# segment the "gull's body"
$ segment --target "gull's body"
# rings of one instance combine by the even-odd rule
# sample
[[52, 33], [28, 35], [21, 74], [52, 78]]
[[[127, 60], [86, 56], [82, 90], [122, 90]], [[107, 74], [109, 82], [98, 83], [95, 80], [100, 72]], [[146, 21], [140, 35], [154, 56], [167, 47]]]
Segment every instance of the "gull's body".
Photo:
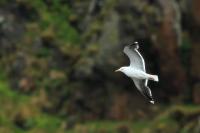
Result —
[[151, 75], [146, 73], [143, 71], [137, 69], [133, 67], [128, 67], [130, 66], [126, 67], [123, 67], [124, 69], [123, 73], [129, 77], [133, 78], [142, 79], [140, 80], [145, 79], [151, 79]]
[[140, 53], [138, 51], [139, 46], [138, 45], [136, 41], [135, 44], [129, 45], [124, 47], [124, 53], [128, 56], [130, 61], [130, 64], [131, 65], [122, 67], [119, 69], [115, 71], [120, 71], [124, 73], [126, 75], [132, 79], [136, 86], [139, 91], [147, 98], [148, 98], [151, 103], [154, 103], [153, 97], [152, 96], [151, 91], [147, 84], [148, 84], [148, 80], [158, 81], [158, 77], [157, 75], [153, 75], [146, 73], [144, 60]]

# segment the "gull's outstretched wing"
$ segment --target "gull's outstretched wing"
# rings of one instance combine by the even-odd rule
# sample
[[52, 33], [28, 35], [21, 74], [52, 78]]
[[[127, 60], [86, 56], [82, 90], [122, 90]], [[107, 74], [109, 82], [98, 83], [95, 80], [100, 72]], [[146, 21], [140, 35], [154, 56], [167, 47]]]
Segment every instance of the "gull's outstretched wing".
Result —
[[147, 80], [136, 79], [132, 78], [132, 79], [134, 82], [134, 83], [140, 92], [153, 104], [154, 104], [154, 100], [150, 89], [147, 85]]
[[127, 46], [126, 45], [123, 51], [129, 58], [130, 62], [130, 66], [135, 68], [139, 70], [141, 70], [145, 72], [146, 71], [145, 68], [145, 63], [143, 58], [139, 52], [138, 51], [139, 46], [136, 41], [135, 43]]

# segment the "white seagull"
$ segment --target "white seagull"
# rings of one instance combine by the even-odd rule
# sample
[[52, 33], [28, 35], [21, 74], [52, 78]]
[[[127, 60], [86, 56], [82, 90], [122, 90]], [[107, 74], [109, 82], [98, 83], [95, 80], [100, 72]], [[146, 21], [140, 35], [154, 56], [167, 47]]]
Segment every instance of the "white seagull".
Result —
[[151, 91], [147, 84], [148, 84], [148, 80], [152, 80], [158, 82], [158, 76], [156, 75], [147, 74], [145, 68], [145, 63], [143, 58], [139, 52], [138, 53], [138, 49], [139, 47], [138, 42], [133, 42], [135, 43], [127, 46], [126, 45], [123, 51], [129, 58], [130, 62], [130, 64], [131, 65], [122, 67], [115, 71], [116, 72], [120, 71], [132, 79], [135, 85], [140, 92], [153, 104], [154, 104], [154, 99], [153, 99]]

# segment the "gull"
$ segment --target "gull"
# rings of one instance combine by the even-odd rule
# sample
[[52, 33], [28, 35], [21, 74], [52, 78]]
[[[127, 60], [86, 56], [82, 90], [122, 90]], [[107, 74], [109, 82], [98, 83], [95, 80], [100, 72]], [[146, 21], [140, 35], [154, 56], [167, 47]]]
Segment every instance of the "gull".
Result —
[[146, 73], [145, 67], [145, 63], [143, 58], [139, 52], [138, 51], [139, 47], [138, 42], [134, 42], [134, 44], [129, 45], [124, 47], [124, 48], [123, 52], [127, 55], [130, 61], [130, 65], [128, 66], [124, 66], [116, 70], [115, 72], [117, 72], [119, 71], [123, 73], [127, 76], [131, 78], [133, 81], [138, 90], [148, 99], [150, 103], [154, 104], [154, 100], [150, 89], [147, 84], [148, 84], [148, 80], [152, 80], [158, 82], [158, 77], [157, 75], [153, 75]]

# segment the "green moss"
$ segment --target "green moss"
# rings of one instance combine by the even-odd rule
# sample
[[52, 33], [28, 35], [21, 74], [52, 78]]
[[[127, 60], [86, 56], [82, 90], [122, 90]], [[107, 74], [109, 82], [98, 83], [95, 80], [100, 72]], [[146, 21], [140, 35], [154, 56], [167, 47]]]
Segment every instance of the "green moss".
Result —
[[59, 0], [55, 0], [50, 2], [52, 3], [48, 4], [43, 1], [39, 0], [34, 0], [36, 1], [24, 1], [26, 4], [32, 7], [38, 12], [39, 16], [40, 17], [36, 20], [38, 24], [41, 31], [41, 33], [49, 29], [50, 28], [52, 28], [55, 35], [56, 40], [61, 43], [64, 44], [62, 43], [68, 42], [72, 44], [79, 44], [80, 38], [78, 33], [70, 24], [69, 20], [71, 12], [71, 11], [67, 4], [61, 4], [63, 3]]
[[61, 120], [59, 118], [44, 114], [40, 114], [42, 115], [37, 115], [37, 116], [29, 120], [30, 123], [34, 123], [34, 128], [43, 129], [49, 133], [55, 133], [57, 129], [58, 130], [60, 128], [61, 124]]
[[51, 55], [52, 51], [51, 49], [47, 48], [42, 48], [38, 50], [36, 54], [36, 56], [41, 57], [49, 57]]
[[[27, 104], [29, 104], [31, 101], [31, 97], [26, 96], [17, 92], [12, 90], [9, 85], [7, 81], [6, 75], [5, 73], [1, 71], [0, 74], [0, 107], [1, 105], [0, 112], [0, 126], [5, 128], [0, 128], [0, 132], [6, 132], [25, 133], [34, 131], [36, 129], [43, 129], [43, 131], [50, 133], [54, 133], [58, 131], [61, 125], [62, 120], [55, 116], [47, 115], [45, 113], [39, 112], [37, 114], [33, 114], [32, 116], [25, 117], [26, 122], [25, 123], [25, 127], [28, 127], [28, 129], [23, 129], [16, 126], [13, 120], [15, 119], [16, 112], [18, 112], [22, 107], [26, 107], [26, 108], [29, 112], [29, 108]], [[31, 107], [35, 109], [35, 106], [33, 106]], [[38, 107], [37, 111], [39, 109]]]
[[145, 131], [143, 130], [147, 129], [150, 122], [148, 121], [139, 121], [135, 122], [129, 121], [119, 121], [103, 120], [104, 121], [100, 120], [102, 121], [92, 121], [81, 124], [77, 124], [74, 129], [69, 131], [69, 133], [77, 133], [82, 131], [82, 132], [84, 131], [88, 133], [99, 133], [103, 132], [108, 133], [112, 133], [121, 132], [118, 130], [123, 129], [127, 130], [132, 133], [133, 132], [139, 133]]
[[9, 3], [13, 1], [11, 0], [0, 0], [0, 6], [4, 6]]
[[6, 76], [5, 72], [1, 71], [0, 72], [0, 100], [2, 103], [3, 105], [3, 101], [8, 100], [15, 102], [18, 101], [26, 101], [27, 99], [27, 97], [21, 94], [16, 91], [13, 91], [10, 87], [8, 80], [6, 77]]

